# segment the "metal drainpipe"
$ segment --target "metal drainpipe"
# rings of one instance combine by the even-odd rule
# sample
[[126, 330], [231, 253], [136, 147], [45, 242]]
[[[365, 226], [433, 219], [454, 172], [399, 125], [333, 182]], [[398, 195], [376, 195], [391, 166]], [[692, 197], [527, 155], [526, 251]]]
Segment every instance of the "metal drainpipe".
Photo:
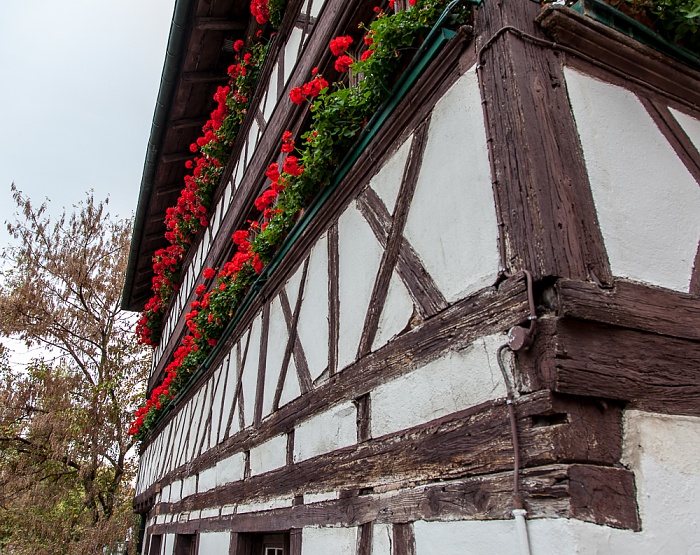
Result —
[[521, 326], [515, 326], [508, 331], [508, 342], [500, 346], [497, 351], [497, 359], [507, 391], [506, 402], [511, 430], [514, 455], [513, 475], [512, 512], [514, 517], [520, 555], [530, 555], [530, 549], [526, 518], [527, 513], [519, 486], [520, 476], [520, 452], [514, 404], [517, 394], [516, 386], [511, 381], [503, 359], [503, 353], [509, 349], [514, 352], [529, 347], [532, 342], [536, 328], [536, 312], [534, 298], [532, 277], [529, 271], [525, 270], [529, 308], [529, 326], [525, 328]]

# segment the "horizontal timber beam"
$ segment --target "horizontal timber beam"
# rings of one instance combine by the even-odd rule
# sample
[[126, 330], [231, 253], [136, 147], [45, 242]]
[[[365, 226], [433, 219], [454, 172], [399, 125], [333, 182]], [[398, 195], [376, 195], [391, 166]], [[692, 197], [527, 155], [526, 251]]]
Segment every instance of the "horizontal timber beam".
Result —
[[687, 339], [700, 340], [700, 297], [616, 279], [612, 288], [600, 288], [594, 283], [569, 280], [560, 280], [557, 284], [558, 301], [557, 306], [557, 315], [593, 321]]
[[[314, 526], [356, 526], [367, 522], [396, 523], [437, 519], [482, 520], [502, 520], [511, 518], [512, 504], [512, 471], [497, 474], [379, 493], [343, 495], [338, 499], [253, 513], [236, 514], [203, 520], [156, 525], [150, 528], [150, 533], [188, 533], [233, 530], [246, 533]], [[633, 473], [625, 469], [582, 464], [542, 466], [523, 471], [521, 491], [530, 518], [575, 518], [587, 522], [638, 531], [640, 526], [636, 503]]]
[[556, 392], [606, 398], [627, 402], [630, 408], [671, 414], [700, 416], [700, 342], [581, 320], [550, 318], [540, 320], [535, 341], [530, 350], [517, 354], [518, 368], [529, 390], [549, 389]]
[[248, 24], [248, 21], [238, 20], [234, 20], [226, 18], [210, 17], [196, 17], [194, 24], [194, 29], [201, 31], [244, 31]]

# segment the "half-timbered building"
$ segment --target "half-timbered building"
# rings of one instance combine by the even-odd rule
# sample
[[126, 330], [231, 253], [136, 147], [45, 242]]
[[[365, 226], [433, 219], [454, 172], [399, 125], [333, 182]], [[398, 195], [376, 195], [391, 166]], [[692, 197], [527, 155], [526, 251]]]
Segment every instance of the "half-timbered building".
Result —
[[[142, 516], [142, 554], [316, 555], [559, 554], [590, 553], [690, 553], [700, 545], [700, 250], [700, 64], [629, 36], [581, 10], [523, 0], [483, 0], [467, 25], [441, 31], [367, 128], [330, 185], [298, 221], [264, 280], [258, 281], [215, 349], [143, 440], [133, 508]], [[357, 35], [358, 24], [371, 22], [375, 2], [360, 0], [289, 0], [212, 204], [208, 224], [187, 252], [154, 355], [149, 391], [157, 387], [187, 329], [185, 317], [205, 268], [221, 267], [235, 250], [230, 234], [257, 215], [252, 203], [265, 187], [265, 169], [279, 157], [280, 136], [287, 129], [297, 138], [308, 126], [308, 109], [290, 102], [290, 91], [308, 80], [313, 68], [333, 65], [328, 44], [337, 35]], [[245, 0], [177, 0], [140, 196], [123, 306], [140, 311], [150, 294], [152, 253], [163, 244], [165, 210], [176, 202], [190, 145], [212, 109], [213, 90], [226, 81], [227, 43], [253, 36], [258, 28]]]

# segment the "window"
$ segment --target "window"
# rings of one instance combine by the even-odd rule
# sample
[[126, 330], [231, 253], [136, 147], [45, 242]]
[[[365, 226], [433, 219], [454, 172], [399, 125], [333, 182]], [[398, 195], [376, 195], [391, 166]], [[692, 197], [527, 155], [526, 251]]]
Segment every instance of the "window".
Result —
[[161, 551], [162, 539], [162, 535], [150, 535], [150, 544], [148, 552], [148, 555], [160, 555]]
[[197, 545], [197, 538], [196, 534], [178, 534], [176, 537], [174, 549], [174, 555], [196, 555], [197, 553], [196, 549]]
[[239, 534], [239, 542], [237, 551], [237, 555], [289, 555], [289, 533], [270, 533], [268, 534]]

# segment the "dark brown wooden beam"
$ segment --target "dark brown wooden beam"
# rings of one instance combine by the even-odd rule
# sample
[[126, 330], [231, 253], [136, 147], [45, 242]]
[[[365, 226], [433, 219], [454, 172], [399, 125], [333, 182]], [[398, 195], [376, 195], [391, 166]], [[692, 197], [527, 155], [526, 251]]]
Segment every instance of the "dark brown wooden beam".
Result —
[[590, 278], [606, 283], [612, 278], [593, 200], [582, 150], [566, 90], [562, 58], [552, 49], [524, 38], [529, 37], [542, 41], [544, 36], [533, 21], [541, 9], [535, 2], [518, 2], [485, 2], [478, 11], [476, 24], [480, 71], [489, 145], [494, 174], [492, 179], [505, 248], [505, 267], [510, 271], [530, 270], [535, 278], [558, 276], [584, 280]]
[[[442, 482], [402, 490], [390, 495], [368, 494], [347, 496], [340, 499], [255, 513], [240, 514], [198, 521], [157, 525], [151, 528], [152, 533], [192, 533], [198, 531], [220, 531], [233, 529], [246, 533], [288, 529], [294, 527], [340, 525], [351, 526], [372, 522], [395, 524], [415, 520], [426, 520], [450, 518], [464, 520], [503, 520], [512, 518], [512, 471], [494, 475], [480, 476], [463, 480]], [[638, 531], [640, 526], [635, 495], [634, 475], [631, 471], [621, 468], [581, 464], [541, 466], [523, 471], [521, 488], [529, 518], [573, 518], [587, 522]]]
[[194, 28], [199, 31], [245, 31], [249, 21], [239, 20], [233, 20], [228, 18], [210, 17], [203, 17], [196, 17], [194, 23]]
[[164, 164], [168, 164], [182, 162], [192, 158], [194, 154], [188, 150], [188, 151], [175, 152], [171, 153], [163, 154], [161, 157], [161, 162]]
[[170, 129], [174, 130], [178, 130], [190, 128], [195, 127], [200, 128], [204, 126], [207, 120], [206, 118], [200, 117], [193, 117], [189, 118], [184, 118], [172, 121], [168, 124]]
[[184, 72], [181, 77], [183, 82], [188, 83], [223, 83], [228, 81], [228, 76], [224, 73], [220, 71], [194, 71], [190, 72]]
[[557, 315], [587, 320], [692, 340], [700, 340], [700, 298], [696, 296], [620, 280], [616, 280], [613, 288], [601, 288], [592, 283], [568, 280], [560, 280], [557, 284]]
[[[398, 432], [316, 457], [170, 504], [161, 504], [162, 511], [175, 513], [238, 502], [242, 499], [291, 495], [307, 490], [311, 482], [319, 491], [336, 491], [361, 489], [393, 483], [398, 487], [426, 479], [449, 479], [509, 471], [513, 464], [513, 449], [507, 409], [504, 400], [495, 400]], [[611, 403], [603, 407], [595, 401], [564, 397], [542, 391], [519, 399], [516, 407], [522, 467], [584, 461], [596, 464], [612, 465], [618, 462], [621, 454], [621, 410]], [[182, 471], [171, 475], [162, 481], [163, 485], [200, 469], [189, 462]]]
[[540, 389], [545, 387], [557, 392], [606, 398], [627, 402], [630, 408], [672, 414], [700, 416], [700, 342], [580, 320], [553, 318], [540, 320], [535, 342], [529, 351], [518, 353], [518, 367], [529, 389]]

